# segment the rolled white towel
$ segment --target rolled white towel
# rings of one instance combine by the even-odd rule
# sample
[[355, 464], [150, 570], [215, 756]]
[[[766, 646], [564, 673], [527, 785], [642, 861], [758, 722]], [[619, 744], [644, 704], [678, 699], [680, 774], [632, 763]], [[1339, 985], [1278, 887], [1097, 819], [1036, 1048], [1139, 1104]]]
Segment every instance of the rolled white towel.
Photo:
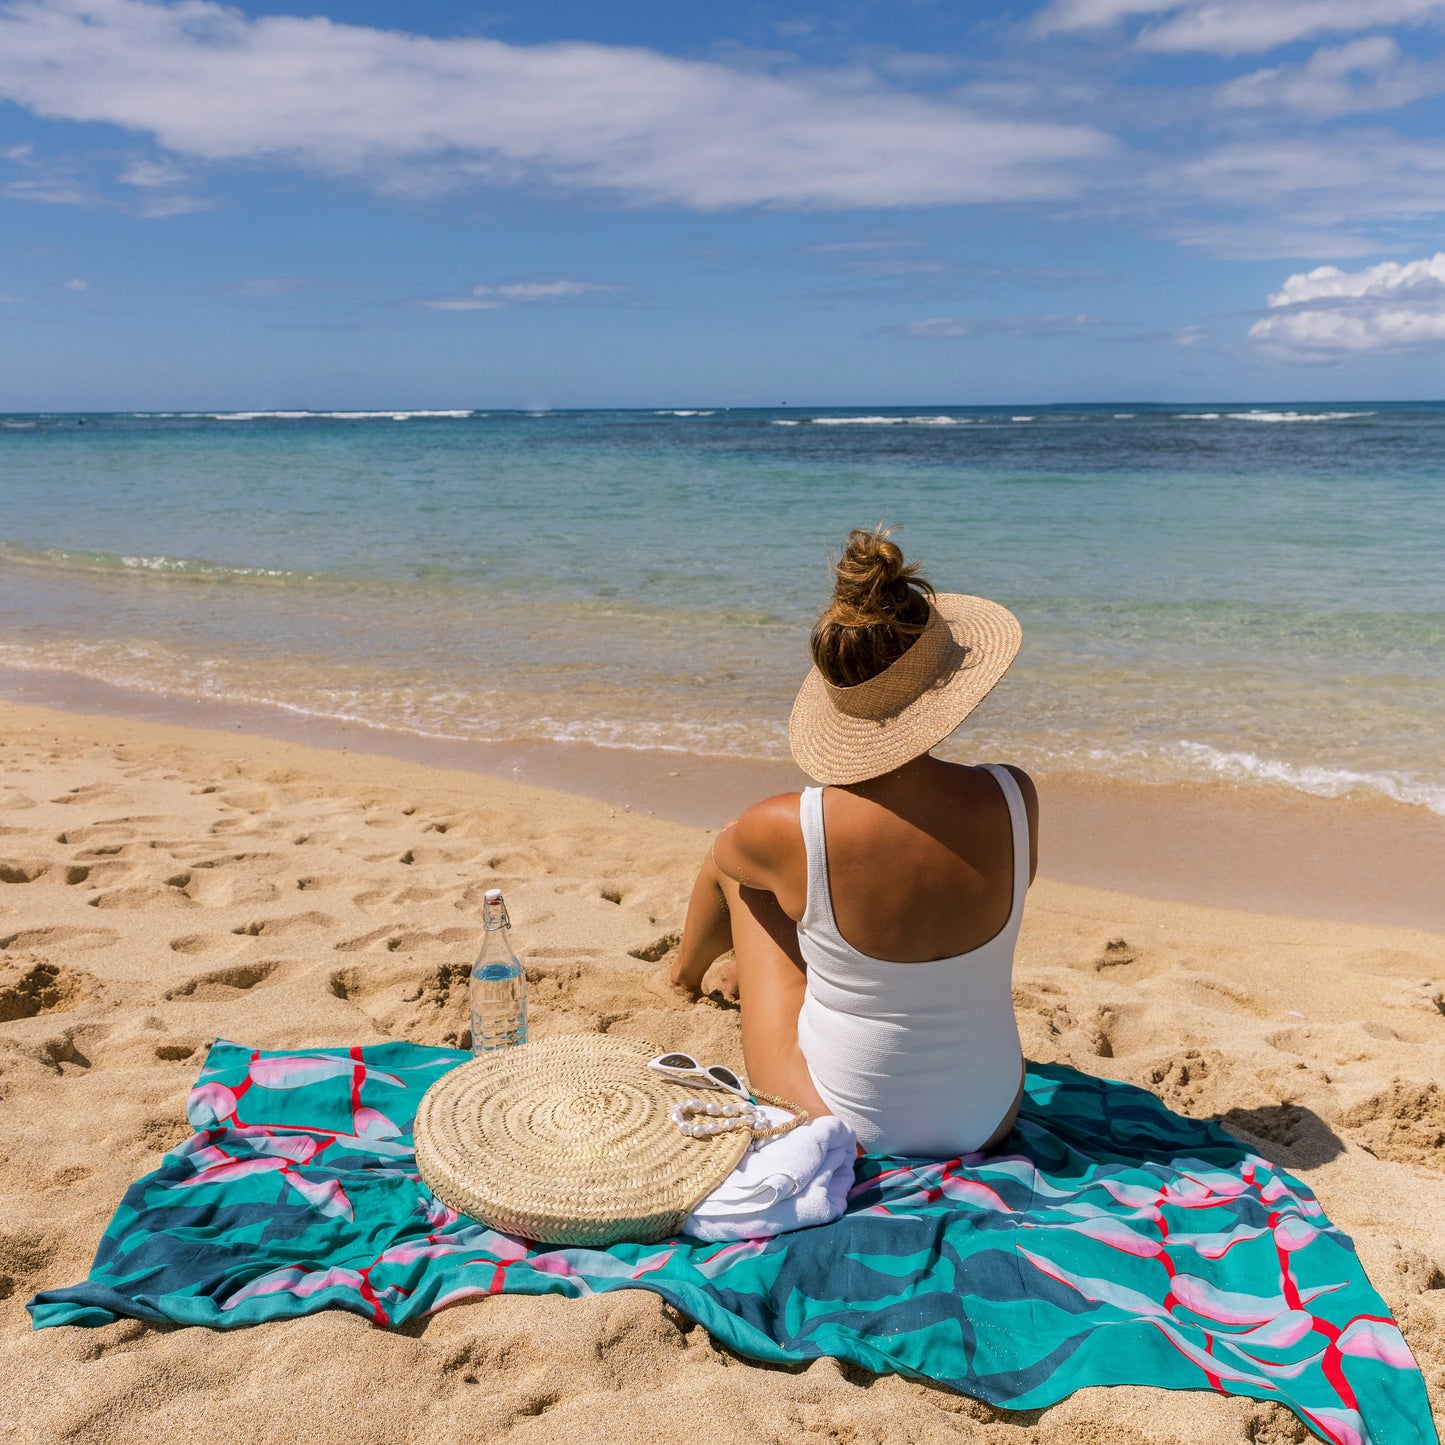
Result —
[[[826, 1223], [842, 1214], [852, 1182], [857, 1139], [852, 1129], [836, 1116], [824, 1116], [778, 1137], [754, 1142], [730, 1176], [696, 1207], [685, 1223], [683, 1233], [708, 1241], [727, 1241], [768, 1237], [781, 1232]], [[784, 1122], [789, 1116], [784, 1111], [765, 1106], [760, 1110], [770, 1123]]]

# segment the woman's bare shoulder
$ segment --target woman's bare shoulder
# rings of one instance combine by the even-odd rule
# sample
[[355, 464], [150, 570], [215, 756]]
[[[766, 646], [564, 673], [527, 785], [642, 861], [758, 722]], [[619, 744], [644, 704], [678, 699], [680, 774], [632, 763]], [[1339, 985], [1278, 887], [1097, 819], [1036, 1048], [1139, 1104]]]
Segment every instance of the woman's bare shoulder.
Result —
[[1017, 765], [1003, 764], [1018, 784], [1023, 797], [1031, 812], [1036, 812], [1038, 803], [1038, 795], [1034, 781], [1026, 771]]
[[800, 794], [795, 792], [772, 796], [752, 805], [737, 819], [721, 831], [714, 846], [714, 858], [721, 871], [739, 881], [755, 886], [767, 886], [777, 869], [788, 867], [801, 844], [799, 813]]
[[747, 809], [732, 826], [751, 844], [765, 848], [771, 845], [784, 844], [800, 835], [800, 793], [794, 792], [775, 795], [757, 802]]

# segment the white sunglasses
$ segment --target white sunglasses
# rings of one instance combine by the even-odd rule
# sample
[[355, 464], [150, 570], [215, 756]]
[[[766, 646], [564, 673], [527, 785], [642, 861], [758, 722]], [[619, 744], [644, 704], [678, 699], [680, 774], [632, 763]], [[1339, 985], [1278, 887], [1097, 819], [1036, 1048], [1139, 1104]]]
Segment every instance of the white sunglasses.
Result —
[[717, 1064], [704, 1066], [687, 1053], [671, 1052], [659, 1056], [648, 1063], [649, 1069], [676, 1082], [730, 1092], [747, 1101], [751, 1101], [751, 1095], [745, 1084], [734, 1071], [726, 1066]]

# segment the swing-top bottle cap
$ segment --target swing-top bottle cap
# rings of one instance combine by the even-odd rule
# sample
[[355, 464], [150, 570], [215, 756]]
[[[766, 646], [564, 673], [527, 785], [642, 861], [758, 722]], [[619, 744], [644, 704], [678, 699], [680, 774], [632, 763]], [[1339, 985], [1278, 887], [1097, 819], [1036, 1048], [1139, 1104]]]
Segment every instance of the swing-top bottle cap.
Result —
[[484, 901], [488, 903], [498, 904], [503, 901], [503, 895], [502, 890], [495, 888], [485, 890], [484, 897]]

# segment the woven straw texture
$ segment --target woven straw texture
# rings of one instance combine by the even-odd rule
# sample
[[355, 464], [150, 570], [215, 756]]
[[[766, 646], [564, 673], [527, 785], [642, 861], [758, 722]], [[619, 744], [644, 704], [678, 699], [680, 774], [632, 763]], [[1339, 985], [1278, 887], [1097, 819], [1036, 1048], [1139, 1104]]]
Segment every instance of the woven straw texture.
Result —
[[684, 1136], [669, 1117], [673, 1105], [697, 1092], [648, 1071], [646, 1063], [663, 1051], [643, 1041], [597, 1035], [564, 1035], [478, 1057], [443, 1076], [425, 1094], [416, 1117], [414, 1134], [418, 1169], [433, 1193], [449, 1206], [503, 1232], [546, 1243], [601, 1246], [623, 1241], [652, 1242], [679, 1231], [691, 1210], [733, 1170], [752, 1139], [743, 1129], [699, 1139]]
[[790, 746], [798, 765], [819, 783], [841, 785], [877, 777], [930, 750], [948, 736], [994, 687], [1019, 651], [1021, 626], [1010, 611], [988, 599], [958, 594], [938, 594], [926, 629], [903, 655], [876, 677], [850, 687], [835, 687], [814, 667], [800, 690], [790, 718]]

